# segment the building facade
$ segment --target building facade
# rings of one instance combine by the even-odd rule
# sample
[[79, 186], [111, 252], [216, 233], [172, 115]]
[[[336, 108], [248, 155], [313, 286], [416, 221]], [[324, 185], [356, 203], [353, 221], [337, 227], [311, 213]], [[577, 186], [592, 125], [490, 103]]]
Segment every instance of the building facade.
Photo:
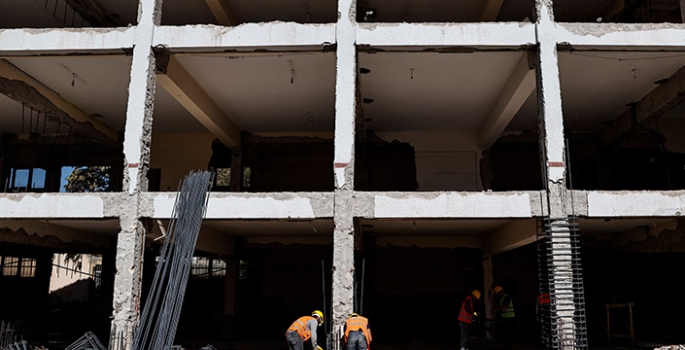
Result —
[[[191, 278], [178, 336], [180, 340], [278, 341], [291, 320], [320, 308], [326, 313], [326, 338], [336, 340], [349, 312], [367, 314], [378, 331], [375, 342], [402, 345], [450, 341], [461, 299], [476, 287], [486, 292], [500, 284], [517, 299], [521, 343], [538, 343], [540, 330], [533, 309], [538, 293], [552, 293], [552, 308], [542, 327], [557, 349], [587, 348], [589, 344], [614, 341], [611, 333], [632, 334], [631, 342], [678, 343], [683, 322], [667, 315], [674, 302], [654, 296], [676, 285], [669, 269], [682, 267], [685, 199], [685, 109], [685, 28], [680, 1], [462, 0], [458, 1], [322, 0], [263, 1], [211, 0], [188, 3], [179, 0], [7, 1], [0, 3], [0, 166], [4, 189], [0, 197], [0, 250], [4, 307], [0, 318], [24, 325], [21, 331], [46, 344], [55, 333], [68, 333], [50, 313], [49, 284], [51, 256], [67, 252], [102, 256], [98, 297], [75, 329], [93, 328], [128, 343], [138, 320], [163, 235], [168, 226], [180, 180], [193, 169], [210, 169], [215, 176]], [[438, 313], [447, 320], [436, 328], [406, 325], [413, 315]], [[29, 262], [32, 276], [22, 276], [21, 260]], [[485, 315], [493, 317], [491, 303], [484, 302]]]

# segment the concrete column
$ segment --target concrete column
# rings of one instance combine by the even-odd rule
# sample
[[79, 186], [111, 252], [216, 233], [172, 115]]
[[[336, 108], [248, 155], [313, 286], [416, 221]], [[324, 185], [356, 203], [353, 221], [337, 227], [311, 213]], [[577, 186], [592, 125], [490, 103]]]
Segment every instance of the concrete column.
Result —
[[494, 319], [494, 314], [492, 304], [490, 298], [489, 291], [493, 284], [494, 280], [492, 256], [483, 256], [483, 262], [484, 284], [482, 292], [482, 301], [485, 307], [485, 312], [486, 318], [490, 319]]
[[226, 271], [224, 287], [224, 339], [230, 340], [233, 339], [233, 324], [235, 313], [235, 298], [238, 263], [237, 264], [238, 259], [234, 256], [224, 258], [226, 265]]
[[[155, 62], [152, 50], [152, 44], [155, 25], [158, 25], [161, 17], [161, 0], [141, 0], [139, 4], [138, 24], [135, 31], [134, 45], [124, 138], [124, 160], [123, 191], [128, 194], [127, 203], [139, 203], [139, 193], [147, 190], [147, 171], [149, 167], [152, 121], [155, 87]], [[112, 349], [130, 349], [133, 338], [133, 332], [138, 322], [140, 311], [140, 300], [145, 229], [140, 217], [138, 206], [122, 206], [120, 217], [121, 230], [118, 236], [116, 252], [116, 275], [114, 283], [113, 308], [113, 319], [110, 332], [115, 339]]]
[[561, 349], [576, 349], [582, 344], [575, 344], [576, 336], [576, 323], [574, 317], [576, 306], [574, 302], [573, 283], [574, 273], [572, 267], [570, 230], [562, 228], [568, 224], [569, 210], [566, 199], [568, 191], [566, 185], [564, 132], [556, 32], [551, 0], [537, 0], [536, 5], [538, 13], [537, 34], [539, 45], [537, 79], [539, 112], [541, 116], [540, 135], [549, 201], [547, 214], [561, 228], [548, 238], [554, 254], [549, 262], [551, 266], [549, 280], [550, 291], [553, 297], [552, 317], [555, 321], [553, 326]]
[[336, 80], [336, 104], [334, 170], [335, 181], [334, 220], [335, 225], [333, 241], [332, 309], [331, 321], [332, 325], [332, 349], [339, 349], [345, 318], [354, 310], [354, 224], [353, 209], [355, 120], [356, 100], [356, 0], [338, 0], [338, 20], [336, 28], [337, 53]]

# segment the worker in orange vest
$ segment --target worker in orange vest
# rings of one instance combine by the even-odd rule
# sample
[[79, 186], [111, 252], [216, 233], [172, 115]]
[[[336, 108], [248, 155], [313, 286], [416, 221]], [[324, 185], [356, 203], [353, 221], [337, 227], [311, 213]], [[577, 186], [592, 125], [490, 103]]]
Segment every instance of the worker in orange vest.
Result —
[[482, 294], [479, 290], [475, 289], [463, 300], [459, 314], [458, 318], [461, 334], [460, 342], [461, 350], [467, 350], [470, 327], [473, 321], [473, 316], [478, 316], [475, 310], [475, 303], [480, 300]]
[[316, 309], [310, 316], [304, 316], [299, 318], [290, 326], [286, 332], [286, 337], [290, 350], [303, 350], [303, 343], [311, 339], [312, 350], [324, 350], [317, 344], [317, 327], [324, 323], [324, 316], [322, 312]]
[[370, 349], [370, 343], [372, 340], [371, 332], [368, 319], [352, 312], [346, 321], [345, 326], [344, 339], [347, 350], [366, 350]]

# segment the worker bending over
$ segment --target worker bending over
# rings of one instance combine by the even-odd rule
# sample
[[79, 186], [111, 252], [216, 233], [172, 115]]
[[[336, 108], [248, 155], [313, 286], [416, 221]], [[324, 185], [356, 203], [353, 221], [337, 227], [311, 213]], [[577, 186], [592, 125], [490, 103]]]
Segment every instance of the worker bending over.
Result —
[[324, 316], [322, 312], [318, 310], [314, 310], [311, 316], [304, 316], [299, 318], [290, 326], [286, 332], [286, 337], [290, 350], [303, 350], [303, 343], [311, 339], [312, 350], [324, 350], [317, 344], [317, 326], [324, 324]]
[[460, 329], [461, 336], [460, 340], [460, 344], [461, 350], [467, 350], [468, 346], [468, 339], [469, 335], [470, 327], [473, 321], [473, 317], [477, 315], [475, 308], [475, 302], [479, 301], [481, 297], [481, 292], [476, 289], [471, 292], [463, 301], [461, 307], [458, 318]]
[[370, 343], [372, 340], [368, 319], [359, 315], [356, 313], [351, 313], [345, 324], [344, 341], [345, 341], [347, 350], [366, 350], [370, 348]]

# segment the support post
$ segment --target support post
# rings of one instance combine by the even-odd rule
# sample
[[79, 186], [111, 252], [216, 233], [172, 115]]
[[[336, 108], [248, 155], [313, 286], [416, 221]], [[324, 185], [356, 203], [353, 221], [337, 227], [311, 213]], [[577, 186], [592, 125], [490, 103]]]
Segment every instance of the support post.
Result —
[[335, 129], [334, 178], [335, 182], [333, 256], [332, 293], [332, 327], [331, 338], [332, 349], [339, 350], [345, 321], [348, 315], [353, 311], [354, 303], [354, 235], [355, 231], [353, 209], [355, 121], [356, 101], [356, 0], [339, 0], [338, 8], [339, 17], [336, 28], [337, 50], [336, 83], [336, 100], [335, 104], [336, 112]]
[[[153, 110], [155, 90], [155, 61], [152, 46], [155, 25], [159, 25], [161, 13], [161, 0], [140, 0], [139, 17], [134, 39], [134, 44], [124, 138], [124, 164], [123, 189], [128, 195], [127, 202], [139, 203], [141, 192], [147, 191], [147, 172], [149, 168]], [[120, 217], [121, 230], [118, 235], [116, 253], [116, 275], [114, 283], [113, 318], [111, 329], [112, 340], [111, 349], [124, 350], [131, 349], [134, 331], [138, 324], [140, 312], [140, 301], [143, 261], [143, 254], [146, 229], [141, 219], [138, 205], [123, 207]]]

